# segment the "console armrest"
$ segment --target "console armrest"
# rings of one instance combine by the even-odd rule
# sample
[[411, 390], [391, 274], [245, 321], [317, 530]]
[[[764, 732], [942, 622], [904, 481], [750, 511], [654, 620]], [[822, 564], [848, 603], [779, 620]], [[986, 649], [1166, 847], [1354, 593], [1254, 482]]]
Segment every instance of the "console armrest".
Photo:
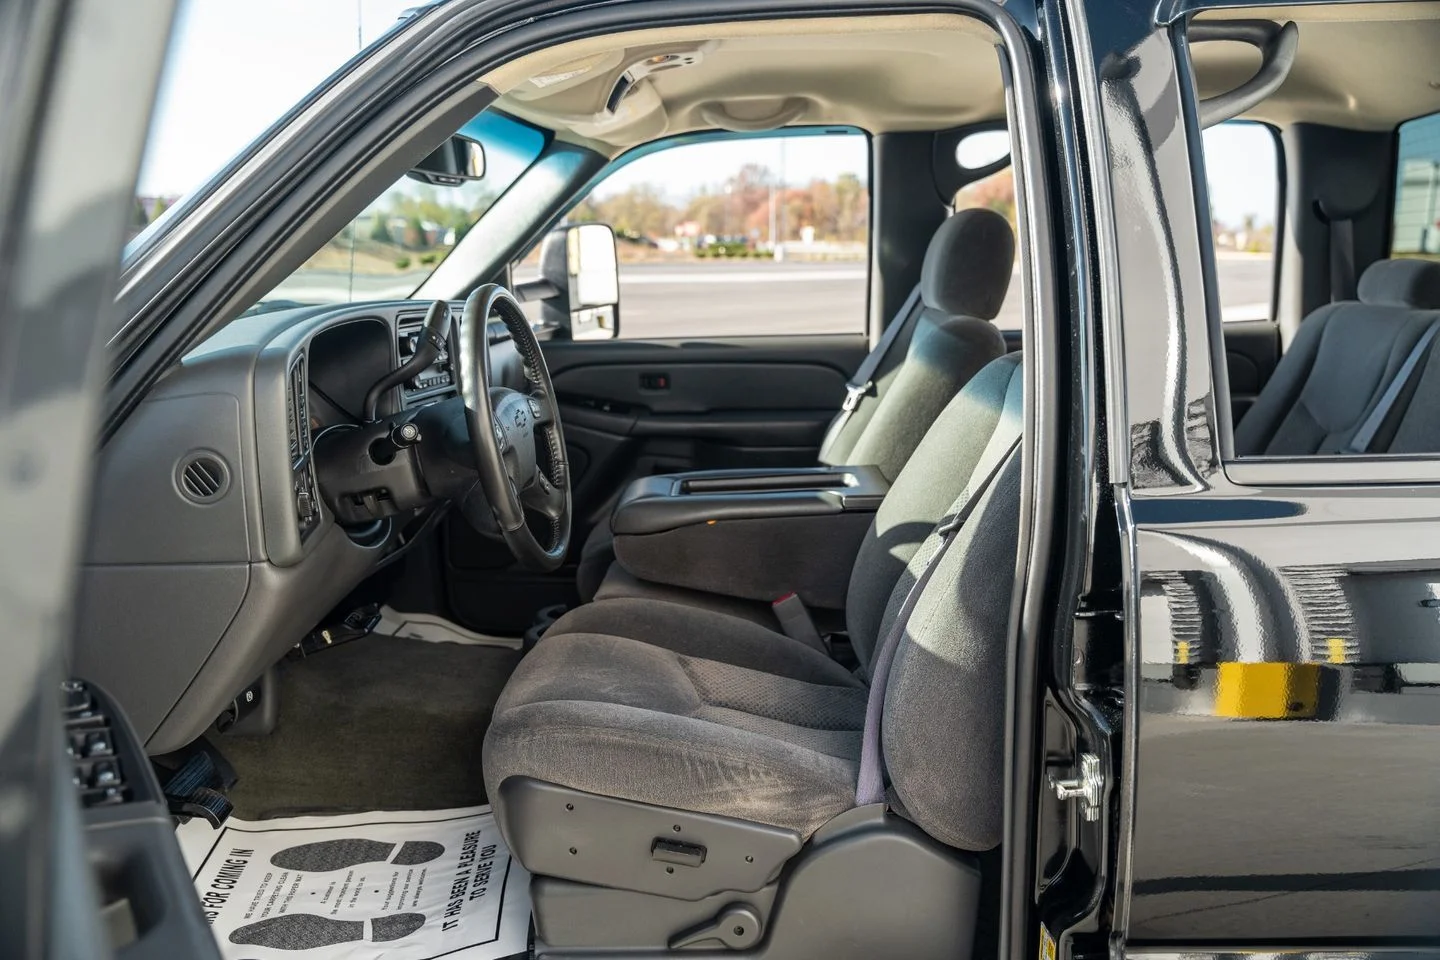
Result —
[[634, 481], [622, 496], [611, 518], [617, 560], [632, 574], [645, 580], [754, 600], [771, 601], [793, 591], [810, 607], [842, 609], [850, 571], [860, 542], [889, 486], [884, 476], [872, 466], [791, 469], [701, 471], [649, 477]]

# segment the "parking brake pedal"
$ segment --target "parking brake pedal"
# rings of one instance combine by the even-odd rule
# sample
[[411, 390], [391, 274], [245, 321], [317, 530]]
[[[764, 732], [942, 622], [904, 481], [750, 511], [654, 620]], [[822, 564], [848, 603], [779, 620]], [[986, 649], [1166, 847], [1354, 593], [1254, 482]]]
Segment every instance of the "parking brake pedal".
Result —
[[726, 906], [712, 920], [677, 935], [670, 940], [668, 949], [678, 949], [716, 940], [733, 950], [746, 949], [758, 943], [763, 932], [763, 922], [758, 912], [750, 904], [736, 902]]
[[217, 829], [230, 816], [233, 806], [222, 791], [233, 785], [236, 778], [218, 768], [214, 757], [205, 749], [196, 749], [183, 765], [170, 776], [162, 788], [171, 814], [185, 822], [192, 817], [202, 817]]

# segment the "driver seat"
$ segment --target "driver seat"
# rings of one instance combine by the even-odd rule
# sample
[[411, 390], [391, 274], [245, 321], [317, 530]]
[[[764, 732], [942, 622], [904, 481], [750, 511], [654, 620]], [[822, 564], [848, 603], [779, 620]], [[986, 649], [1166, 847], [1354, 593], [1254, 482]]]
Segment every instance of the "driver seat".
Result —
[[[683, 604], [624, 598], [588, 603], [557, 622], [519, 666], [497, 703], [482, 755], [487, 789], [510, 847], [532, 874], [536, 933], [559, 956], [567, 946], [669, 951], [707, 940], [780, 957], [967, 956], [973, 936], [979, 876], [974, 853], [996, 847], [1001, 835], [1005, 656], [1020, 502], [1021, 365], [1014, 354], [991, 362], [945, 409], [893, 486], [860, 551], [850, 581], [847, 621], [862, 668], [854, 674], [811, 647], [746, 620]], [[867, 724], [885, 784], [860, 782]], [[851, 886], [859, 874], [877, 894], [857, 907]], [[894, 519], [926, 514], [927, 538]], [[964, 520], [950, 540], [943, 528], [956, 516]]]

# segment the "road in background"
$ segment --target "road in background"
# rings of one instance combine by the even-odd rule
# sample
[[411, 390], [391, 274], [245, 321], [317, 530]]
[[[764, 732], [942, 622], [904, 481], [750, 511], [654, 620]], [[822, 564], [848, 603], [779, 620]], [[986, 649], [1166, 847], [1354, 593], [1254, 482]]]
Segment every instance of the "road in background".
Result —
[[[628, 339], [860, 333], [864, 329], [867, 304], [867, 265], [856, 262], [779, 262], [764, 260], [695, 261], [676, 263], [621, 263], [621, 336]], [[304, 303], [403, 298], [429, 274], [427, 270], [378, 277], [314, 270], [297, 273], [273, 293], [272, 297]], [[1221, 254], [1217, 261], [1223, 315], [1226, 320], [1262, 319], [1269, 316], [1273, 261], [1267, 256]], [[1020, 329], [1021, 315], [1018, 268], [1012, 276], [1010, 291], [995, 322], [1002, 329]], [[516, 282], [535, 278], [533, 266], [517, 272]]]
[[[862, 263], [813, 263], [756, 261], [664, 263], [626, 263], [621, 265], [621, 336], [626, 339], [855, 333], [864, 329], [867, 298], [867, 269]], [[1223, 315], [1228, 321], [1269, 317], [1272, 265], [1270, 257], [1220, 254], [1217, 261]], [[1002, 329], [1019, 329], [1022, 323], [1017, 269], [1009, 293], [995, 322]]]

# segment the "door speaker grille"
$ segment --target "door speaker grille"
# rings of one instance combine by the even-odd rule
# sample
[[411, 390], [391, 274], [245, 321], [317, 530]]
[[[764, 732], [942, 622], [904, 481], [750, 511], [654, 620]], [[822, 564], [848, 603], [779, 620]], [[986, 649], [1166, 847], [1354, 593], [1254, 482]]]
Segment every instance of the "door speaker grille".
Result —
[[213, 454], [203, 453], [190, 456], [182, 462], [178, 474], [179, 488], [186, 499], [199, 504], [211, 503], [221, 498], [229, 487], [228, 471], [223, 461]]

